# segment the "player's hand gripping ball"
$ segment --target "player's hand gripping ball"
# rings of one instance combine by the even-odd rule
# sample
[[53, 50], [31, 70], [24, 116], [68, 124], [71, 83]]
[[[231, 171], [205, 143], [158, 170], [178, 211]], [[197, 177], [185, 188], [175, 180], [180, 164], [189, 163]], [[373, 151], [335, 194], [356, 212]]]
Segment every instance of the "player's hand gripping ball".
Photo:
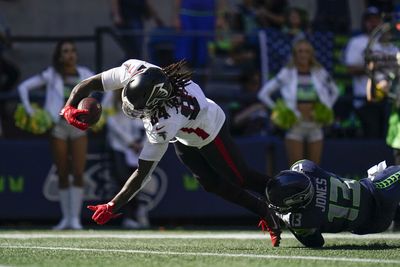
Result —
[[89, 127], [95, 125], [99, 120], [101, 116], [102, 112], [102, 107], [100, 103], [95, 98], [91, 97], [86, 97], [81, 100], [78, 105], [78, 110], [88, 110], [88, 114], [82, 114], [78, 116], [77, 117], [78, 120], [89, 125]]

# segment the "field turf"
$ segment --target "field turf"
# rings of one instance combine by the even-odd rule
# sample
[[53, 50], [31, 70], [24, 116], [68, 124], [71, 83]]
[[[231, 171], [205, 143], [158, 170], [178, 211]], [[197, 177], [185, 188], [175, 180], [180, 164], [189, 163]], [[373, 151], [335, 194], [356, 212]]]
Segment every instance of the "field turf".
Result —
[[348, 266], [400, 266], [400, 233], [387, 232], [382, 234], [359, 236], [348, 234], [325, 234], [325, 247], [320, 249], [311, 249], [305, 248], [288, 233], [284, 232], [281, 247], [277, 248], [271, 247], [269, 237], [257, 231], [228, 231], [212, 230], [208, 231], [178, 230], [148, 230], [144, 231], [98, 230], [68, 231], [26, 230], [0, 230], [0, 266], [43, 266], [60, 267], [91, 266], [96, 267], [105, 266], [109, 267], [132, 266], [225, 266], [229, 267], [272, 266], [280, 267], [303, 266], [314, 266], [318, 267], [333, 266], [343, 267]]

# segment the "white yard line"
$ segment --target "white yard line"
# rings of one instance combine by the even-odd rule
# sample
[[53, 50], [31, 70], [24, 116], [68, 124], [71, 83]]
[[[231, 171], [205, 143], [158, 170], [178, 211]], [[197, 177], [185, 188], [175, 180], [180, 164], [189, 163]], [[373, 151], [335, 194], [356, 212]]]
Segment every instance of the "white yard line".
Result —
[[[189, 239], [247, 239], [245, 240], [254, 239], [262, 239], [269, 238], [268, 234], [265, 235], [261, 232], [247, 233], [225, 233], [207, 232], [201, 233], [197, 232], [193, 233], [184, 233], [186, 232], [179, 233], [173, 232], [169, 233], [168, 231], [156, 233], [152, 232], [133, 232], [131, 231], [115, 233], [103, 231], [98, 232], [91, 230], [87, 231], [82, 231], [60, 232], [50, 233], [46, 232], [42, 233], [34, 232], [31, 233], [27, 232], [12, 232], [14, 233], [6, 232], [0, 232], [0, 238], [15, 239], [26, 239], [49, 238], [81, 238], [85, 239], [94, 238], [141, 239]], [[348, 233], [328, 234], [323, 234], [325, 239], [377, 239], [381, 240], [396, 239], [400, 239], [400, 233], [396, 232], [397, 233], [385, 232], [387, 233], [363, 235], [356, 235]], [[282, 233], [282, 239], [294, 238], [293, 234], [287, 233]]]
[[245, 258], [272, 259], [279, 259], [288, 260], [293, 259], [315, 261], [327, 261], [350, 262], [369, 263], [392, 264], [400, 264], [400, 260], [377, 259], [369, 258], [360, 258], [338, 257], [305, 256], [295, 256], [291, 255], [289, 256], [275, 255], [246, 254], [218, 253], [196, 252], [183, 252], [161, 251], [139, 250], [106, 249], [81, 248], [67, 247], [55, 247], [33, 246], [12, 246], [0, 245], [0, 248], [8, 249], [25, 249], [48, 250], [76, 251], [81, 252], [105, 252], [109, 253], [112, 252], [117, 253], [140, 254], [165, 255], [193, 256], [205, 256], [222, 257]]

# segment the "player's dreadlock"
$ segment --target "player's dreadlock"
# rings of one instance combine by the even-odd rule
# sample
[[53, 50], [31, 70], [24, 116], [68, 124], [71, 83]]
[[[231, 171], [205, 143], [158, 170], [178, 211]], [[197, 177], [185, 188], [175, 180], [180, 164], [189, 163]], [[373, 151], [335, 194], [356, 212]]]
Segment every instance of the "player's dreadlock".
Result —
[[170, 98], [164, 102], [167, 106], [176, 108], [178, 113], [178, 107], [181, 105], [180, 100], [180, 96], [186, 95], [185, 86], [190, 84], [191, 79], [193, 72], [186, 67], [186, 63], [185, 59], [180, 61], [172, 64], [162, 69], [167, 77], [171, 84], [172, 88], [171, 98]]
[[173, 88], [173, 94], [179, 93], [179, 91], [182, 91], [186, 85], [190, 84], [191, 77], [193, 72], [187, 69], [185, 60], [182, 60], [178, 62], [170, 65], [162, 69], [168, 78], [169, 82], [170, 81]]

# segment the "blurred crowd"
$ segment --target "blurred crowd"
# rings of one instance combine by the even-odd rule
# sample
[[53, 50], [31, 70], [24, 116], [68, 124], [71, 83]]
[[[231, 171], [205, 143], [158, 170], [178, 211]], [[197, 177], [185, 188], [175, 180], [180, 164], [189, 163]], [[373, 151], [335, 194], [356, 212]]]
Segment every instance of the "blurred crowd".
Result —
[[[332, 1], [306, 0], [177, 0], [171, 1], [171, 10], [165, 11], [158, 9], [152, 1], [109, 0], [112, 28], [124, 54], [123, 58], [116, 65], [128, 58], [144, 59], [163, 66], [178, 60], [186, 59], [210, 96], [221, 102], [230, 115], [232, 131], [235, 135], [261, 134], [283, 134], [282, 129], [270, 122], [271, 107], [260, 106], [263, 102], [256, 98], [258, 92], [268, 80], [272, 78], [290, 61], [292, 44], [301, 39], [307, 39], [315, 52], [314, 57], [329, 73], [339, 90], [339, 98], [332, 107], [334, 111], [334, 121], [323, 129], [328, 137], [353, 137], [384, 138], [386, 110], [383, 103], [373, 104], [365, 102], [365, 82], [363, 53], [369, 33], [396, 9], [394, 1], [376, 0], [353, 1], [339, 0]], [[1, 44], [0, 48], [1, 92], [13, 91], [20, 81], [18, 66], [7, 58], [7, 51], [12, 49], [12, 26], [2, 19], [0, 23]], [[259, 30], [266, 30], [268, 41], [276, 44], [285, 43], [278, 52], [280, 58], [271, 57], [267, 64], [268, 70], [263, 68], [263, 56], [258, 34]], [[320, 33], [332, 33], [332, 44], [328, 46], [321, 46], [324, 36], [318, 37]], [[151, 32], [156, 33], [148, 39], [143, 35], [148, 21], [154, 22]], [[163, 11], [172, 14], [172, 20], [169, 26], [161, 17]], [[10, 116], [5, 109], [7, 105], [2, 105], [0, 118], [7, 121]], [[258, 105], [258, 108], [246, 109], [251, 104]], [[4, 127], [9, 127], [12, 122], [3, 122]], [[356, 2], [362, 2], [356, 8], [352, 5]], [[358, 26], [353, 26], [355, 20], [360, 20]], [[269, 55], [275, 48], [269, 47]]]

